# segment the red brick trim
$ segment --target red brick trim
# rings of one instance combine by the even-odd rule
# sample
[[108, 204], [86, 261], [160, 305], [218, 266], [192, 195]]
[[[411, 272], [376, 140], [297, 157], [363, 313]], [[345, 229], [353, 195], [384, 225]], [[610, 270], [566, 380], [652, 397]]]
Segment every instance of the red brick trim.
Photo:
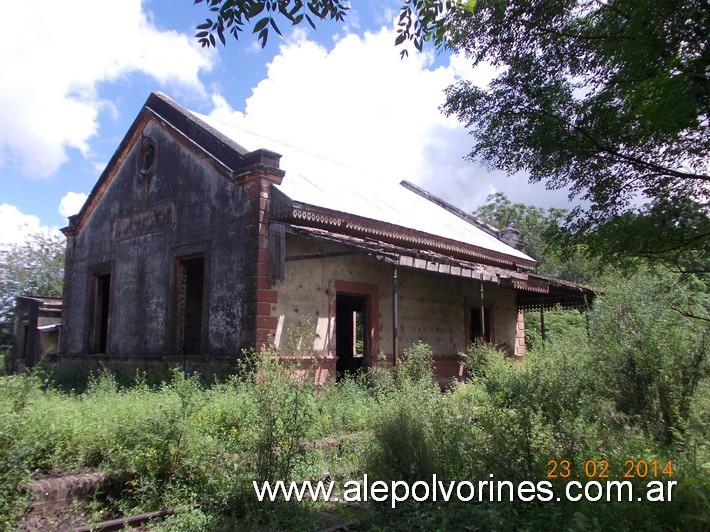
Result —
[[256, 298], [258, 303], [268, 303], [273, 304], [277, 303], [278, 295], [276, 290], [266, 289], [257, 290]]
[[259, 350], [264, 346], [272, 344], [278, 321], [278, 318], [271, 316], [272, 304], [277, 303], [278, 295], [269, 278], [269, 233], [271, 184], [280, 183], [284, 173], [276, 168], [260, 165], [256, 165], [247, 169], [236, 178], [236, 182], [243, 187], [245, 203], [249, 211], [245, 223], [247, 234], [245, 245], [247, 250], [245, 254], [247, 261], [245, 275], [248, 277], [245, 306], [246, 313], [243, 322], [247, 343]]
[[519, 309], [516, 324], [515, 355], [516, 356], [522, 356], [526, 353], [525, 336], [525, 312]]

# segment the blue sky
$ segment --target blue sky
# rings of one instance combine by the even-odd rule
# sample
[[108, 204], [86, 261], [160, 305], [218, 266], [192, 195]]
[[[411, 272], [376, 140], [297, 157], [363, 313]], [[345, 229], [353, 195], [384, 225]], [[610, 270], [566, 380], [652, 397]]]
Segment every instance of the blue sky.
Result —
[[3, 75], [0, 94], [0, 243], [21, 241], [26, 233], [66, 226], [66, 215], [76, 213], [152, 89], [163, 92], [184, 106], [247, 130], [371, 173], [375, 169], [380, 179], [413, 181], [469, 211], [484, 202], [488, 193], [505, 191], [511, 199], [544, 206], [566, 206], [566, 193], [528, 185], [524, 176], [506, 177], [464, 160], [471, 142], [463, 126], [439, 113], [444, 88], [462, 77], [483, 85], [494, 75], [490, 68], [471, 69], [465, 58], [426, 52], [401, 60], [393, 43], [398, 1], [355, 0], [345, 23], [322, 23], [316, 31], [284, 28], [284, 40], [273, 34], [263, 51], [250, 34], [216, 49], [201, 49], [193, 36], [195, 28], [208, 14], [204, 4], [193, 6], [192, 0], [39, 0], [0, 3], [0, 17], [6, 27], [0, 35], [0, 63]]

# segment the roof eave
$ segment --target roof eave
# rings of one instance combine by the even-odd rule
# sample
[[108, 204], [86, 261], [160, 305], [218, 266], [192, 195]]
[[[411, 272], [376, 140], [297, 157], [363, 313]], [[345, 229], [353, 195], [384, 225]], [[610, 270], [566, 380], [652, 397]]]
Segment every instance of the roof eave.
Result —
[[536, 263], [522, 258], [503, 254], [487, 249], [393, 224], [291, 200], [282, 193], [282, 201], [273, 203], [272, 219], [297, 225], [335, 230], [337, 232], [368, 238], [376, 237], [385, 241], [395, 243], [416, 249], [432, 249], [449, 256], [506, 268], [532, 270]]
[[542, 308], [549, 309], [559, 306], [566, 308], [584, 309], [589, 307], [597, 292], [594, 288], [562, 280], [461, 259], [456, 259], [435, 251], [422, 251], [387, 242], [339, 233], [326, 229], [287, 224], [287, 231], [297, 236], [340, 245], [374, 257], [380, 260], [402, 267], [425, 271], [431, 273], [489, 282], [516, 290], [519, 309], [525, 311]]

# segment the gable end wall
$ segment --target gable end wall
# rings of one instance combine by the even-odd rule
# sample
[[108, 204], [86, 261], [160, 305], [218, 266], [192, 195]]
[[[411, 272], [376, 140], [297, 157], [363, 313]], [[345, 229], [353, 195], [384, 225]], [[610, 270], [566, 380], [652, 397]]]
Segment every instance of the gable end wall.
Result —
[[[60, 352], [67, 355], [85, 355], [91, 351], [91, 284], [96, 273], [110, 272], [111, 278], [107, 356], [163, 357], [175, 354], [175, 292], [176, 258], [196, 250], [205, 256], [205, 310], [207, 318], [203, 332], [203, 354], [219, 357], [240, 355], [242, 348], [254, 346], [253, 332], [256, 315], [256, 263], [248, 251], [257, 241], [253, 232], [258, 230], [259, 216], [252, 210], [259, 202], [250, 183], [231, 182], [171, 133], [154, 121], [149, 121], [135, 143], [126, 147], [126, 152], [101, 198], [77, 234], [68, 236], [65, 289], [65, 321]], [[154, 165], [148, 175], [141, 175], [139, 165], [142, 138], [151, 138], [157, 147]]]

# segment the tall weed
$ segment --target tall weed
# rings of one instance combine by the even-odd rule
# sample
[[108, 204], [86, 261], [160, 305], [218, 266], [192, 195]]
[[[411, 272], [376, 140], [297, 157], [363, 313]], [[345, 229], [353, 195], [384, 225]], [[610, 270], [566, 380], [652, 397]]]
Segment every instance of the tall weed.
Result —
[[304, 375], [296, 373], [293, 366], [280, 360], [277, 352], [266, 347], [259, 352], [253, 355], [253, 366], [256, 371], [256, 379], [251, 391], [254, 403], [253, 417], [249, 420], [252, 428], [251, 450], [254, 454], [256, 479], [258, 482], [284, 480], [291, 480], [300, 462], [304, 457], [304, 440], [310, 434], [314, 417], [314, 380], [311, 375]]
[[369, 455], [368, 470], [379, 478], [404, 480], [412, 482], [429, 477], [438, 470], [434, 423], [441, 405], [441, 393], [433, 378], [432, 353], [431, 347], [422, 342], [418, 342], [404, 352], [404, 356], [395, 369], [395, 378], [392, 389], [381, 398], [380, 411], [373, 424], [374, 439]]

